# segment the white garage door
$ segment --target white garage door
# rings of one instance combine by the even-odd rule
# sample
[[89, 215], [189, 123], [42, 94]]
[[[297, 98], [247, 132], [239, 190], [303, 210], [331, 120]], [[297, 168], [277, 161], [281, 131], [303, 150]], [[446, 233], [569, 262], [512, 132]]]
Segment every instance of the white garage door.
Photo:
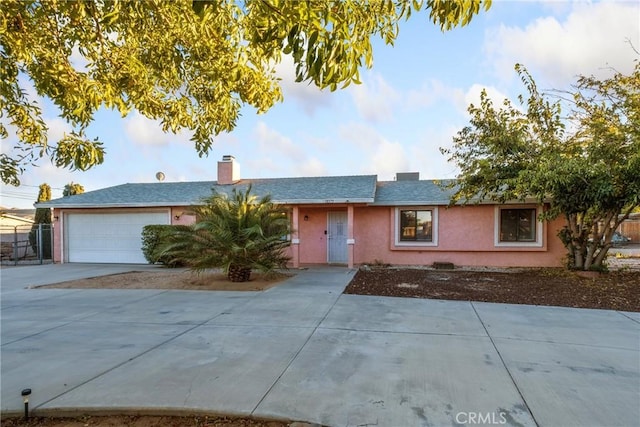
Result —
[[65, 253], [67, 262], [116, 263], [147, 263], [141, 249], [141, 235], [143, 227], [150, 224], [169, 224], [170, 216], [168, 211], [161, 212], [129, 213], [71, 214], [66, 215], [64, 228], [65, 232]]

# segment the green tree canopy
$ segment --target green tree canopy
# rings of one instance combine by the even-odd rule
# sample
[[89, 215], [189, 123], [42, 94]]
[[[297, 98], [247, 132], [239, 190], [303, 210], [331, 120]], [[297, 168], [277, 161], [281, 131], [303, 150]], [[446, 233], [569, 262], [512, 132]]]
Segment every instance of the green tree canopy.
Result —
[[49, 201], [51, 200], [51, 188], [48, 184], [44, 183], [39, 186], [39, 192], [37, 198], [37, 203]]
[[[568, 266], [577, 269], [602, 269], [614, 230], [640, 203], [640, 62], [636, 61], [634, 71], [628, 75], [616, 72], [608, 79], [597, 79], [591, 76], [581, 76], [571, 90], [555, 91], [552, 95], [540, 93], [533, 79], [520, 65], [515, 66], [529, 94], [527, 99], [520, 95], [521, 108], [515, 107], [507, 99], [497, 109], [483, 91], [480, 106], [470, 105], [471, 124], [457, 133], [452, 150], [441, 150], [461, 169], [452, 203], [468, 203], [489, 199], [501, 202], [531, 198], [549, 206], [543, 217], [550, 220], [562, 215], [567, 222], [559, 235], [568, 251]], [[562, 110], [563, 103], [570, 106], [564, 116]]]
[[84, 187], [80, 184], [72, 182], [66, 184], [63, 190], [63, 197], [84, 193]]
[[[40, 157], [50, 157], [58, 167], [85, 170], [103, 161], [105, 150], [102, 142], [87, 135], [85, 131], [99, 108], [117, 109], [124, 117], [134, 108], [147, 118], [160, 120], [164, 132], [191, 131], [196, 150], [202, 156], [210, 151], [214, 135], [234, 129], [242, 105], [249, 105], [263, 113], [283, 98], [274, 67], [285, 53], [291, 55], [295, 64], [297, 81], [310, 81], [319, 87], [334, 90], [358, 81], [360, 68], [373, 66], [371, 39], [376, 35], [391, 45], [398, 35], [399, 23], [417, 12], [428, 10], [430, 21], [446, 30], [467, 24], [482, 9], [490, 8], [490, 0], [372, 0], [299, 1], [285, 0], [218, 0], [212, 1], [166, 0], [89, 0], [65, 1], [3, 0], [0, 14], [0, 134], [4, 140], [14, 128], [19, 143], [12, 156], [5, 148], [0, 155], [0, 175], [3, 182], [17, 185], [25, 167]], [[41, 110], [36, 101], [28, 97], [25, 75], [33, 85], [38, 95], [48, 98], [59, 108], [61, 115], [74, 129], [59, 141], [49, 141]]]

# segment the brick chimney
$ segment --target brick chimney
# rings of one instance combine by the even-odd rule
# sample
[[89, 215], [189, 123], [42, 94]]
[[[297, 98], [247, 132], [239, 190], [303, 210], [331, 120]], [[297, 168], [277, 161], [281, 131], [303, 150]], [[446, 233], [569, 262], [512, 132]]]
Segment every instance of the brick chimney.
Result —
[[232, 184], [240, 180], [240, 167], [232, 155], [223, 155], [222, 161], [218, 161], [218, 176], [217, 183], [220, 185], [225, 185]]

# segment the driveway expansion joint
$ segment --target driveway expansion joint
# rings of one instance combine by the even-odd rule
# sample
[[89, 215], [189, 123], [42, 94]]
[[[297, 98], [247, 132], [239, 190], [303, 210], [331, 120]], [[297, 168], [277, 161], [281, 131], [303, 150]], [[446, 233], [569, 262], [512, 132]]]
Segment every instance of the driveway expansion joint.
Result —
[[531, 417], [536, 426], [540, 426], [540, 423], [536, 419], [531, 409], [515, 379], [512, 373], [506, 363], [500, 351], [496, 345], [493, 338], [489, 332], [484, 322], [478, 312], [473, 302], [471, 302], [471, 306], [485, 331], [504, 368], [524, 405], [528, 413]]
[[630, 316], [626, 313], [621, 311], [615, 311], [620, 314], [626, 318], [636, 323], [640, 324], [640, 319], [636, 319]]
[[[202, 321], [183, 331], [157, 344], [148, 348], [144, 351], [121, 362], [102, 372], [51, 398], [41, 403], [32, 409], [35, 410], [82, 386], [103, 376], [108, 373], [113, 371], [141, 357], [146, 354], [151, 352], [168, 343], [173, 341], [186, 334], [202, 326], [206, 326], [207, 323], [221, 315], [219, 312], [218, 314]], [[75, 322], [83, 322], [82, 320], [78, 320]], [[191, 326], [189, 325], [177, 325], [180, 326]], [[241, 306], [243, 304], [237, 304]]]
[[34, 407], [33, 411], [61, 397], [68, 393], [103, 376], [108, 373], [113, 371], [131, 362], [156, 349], [201, 326], [201, 324], [198, 324], [168, 339], [163, 341], [156, 345], [150, 347], [138, 354], [128, 358], [125, 361], [118, 363], [110, 368], [97, 374], [90, 378], [49, 399]]
[[253, 415], [257, 409], [273, 389], [278, 382], [287, 371], [298, 356], [307, 345], [316, 332], [319, 328], [322, 323], [327, 317], [331, 311], [335, 306], [340, 298], [342, 294], [336, 298], [327, 310], [323, 316], [317, 323], [307, 338], [297, 351], [289, 361], [286, 366], [271, 385], [253, 408], [249, 414]]
[[403, 331], [381, 330], [361, 328], [354, 328], [326, 327], [321, 326], [316, 329], [325, 330], [332, 330], [352, 332], [380, 333], [385, 334], [398, 334], [409, 335], [432, 336], [445, 336], [458, 337], [481, 338], [488, 338], [488, 335], [484, 334], [484, 335], [467, 334], [451, 333], [426, 332], [414, 331]]
[[608, 345], [597, 345], [584, 343], [564, 341], [547, 340], [537, 339], [531, 339], [516, 337], [498, 336], [493, 337], [494, 338], [503, 340], [514, 341], [528, 342], [549, 344], [564, 345], [577, 346], [589, 348], [605, 349], [609, 349], [621, 351], [638, 351], [633, 348], [612, 346]]

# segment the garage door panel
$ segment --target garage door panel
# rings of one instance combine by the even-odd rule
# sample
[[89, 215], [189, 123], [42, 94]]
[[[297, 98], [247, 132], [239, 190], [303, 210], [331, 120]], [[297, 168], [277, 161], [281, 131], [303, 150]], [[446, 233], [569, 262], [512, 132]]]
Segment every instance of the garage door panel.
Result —
[[142, 244], [141, 235], [143, 227], [150, 224], [170, 224], [170, 216], [168, 211], [160, 212], [72, 214], [66, 215], [65, 232], [65, 250], [67, 262], [124, 263], [146, 263], [141, 248]]

